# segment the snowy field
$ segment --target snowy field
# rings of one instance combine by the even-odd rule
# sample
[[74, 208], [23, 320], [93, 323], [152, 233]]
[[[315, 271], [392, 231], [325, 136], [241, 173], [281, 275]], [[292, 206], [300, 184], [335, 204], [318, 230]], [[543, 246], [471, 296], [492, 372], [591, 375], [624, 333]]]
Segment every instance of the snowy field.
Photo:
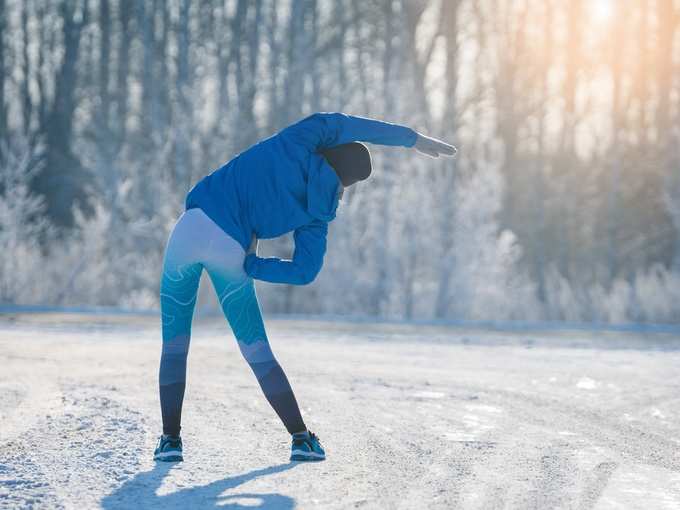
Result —
[[0, 508], [276, 508], [398, 508], [679, 509], [680, 501], [680, 334], [666, 333], [562, 331], [508, 332], [447, 327], [284, 320], [267, 321], [271, 343], [295, 390], [308, 425], [321, 437], [329, 456], [325, 463], [289, 463], [289, 438], [263, 396], [224, 322], [210, 319], [195, 323], [183, 424], [185, 463], [157, 464], [150, 459], [160, 427], [156, 382], [160, 340], [157, 319], [150, 317], [40, 314], [0, 316]]

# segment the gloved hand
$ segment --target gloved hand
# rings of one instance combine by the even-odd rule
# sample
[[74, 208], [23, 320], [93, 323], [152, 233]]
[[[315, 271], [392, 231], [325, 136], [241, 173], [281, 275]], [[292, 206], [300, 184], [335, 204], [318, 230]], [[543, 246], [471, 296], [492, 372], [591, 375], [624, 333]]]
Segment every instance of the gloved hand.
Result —
[[246, 253], [246, 255], [253, 254], [257, 254], [258, 239], [257, 239], [255, 234], [253, 233], [252, 235], [250, 247]]
[[419, 133], [418, 134], [414, 148], [419, 152], [435, 158], [439, 157], [440, 155], [449, 156], [453, 156], [457, 153], [457, 149], [453, 146], [434, 138], [429, 137]]

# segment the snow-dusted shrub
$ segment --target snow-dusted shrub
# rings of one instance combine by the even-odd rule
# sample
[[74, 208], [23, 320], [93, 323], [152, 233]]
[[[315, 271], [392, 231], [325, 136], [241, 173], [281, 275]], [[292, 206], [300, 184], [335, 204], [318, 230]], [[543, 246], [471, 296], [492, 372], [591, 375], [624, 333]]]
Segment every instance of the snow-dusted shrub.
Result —
[[[663, 196], [666, 209], [675, 228], [676, 243], [675, 256], [673, 263], [674, 270], [680, 272], [680, 161], [676, 164], [679, 168], [675, 168], [674, 171], [670, 172], [666, 180], [666, 184]], [[676, 146], [675, 151], [679, 150]]]
[[99, 200], [93, 204], [93, 213], [87, 216], [78, 210], [74, 211], [75, 227], [65, 240], [52, 248], [52, 257], [57, 263], [55, 269], [60, 268], [60, 274], [53, 273], [52, 278], [61, 282], [55, 301], [61, 305], [95, 305], [118, 306], [128, 308], [152, 308], [158, 306], [158, 291], [163, 251], [167, 237], [168, 227], [159, 215], [145, 217], [129, 198], [130, 183], [123, 183], [116, 192], [118, 208], [112, 209]]
[[497, 172], [490, 166], [461, 181], [455, 196], [456, 218], [454, 232], [453, 281], [451, 288], [453, 295], [453, 317], [475, 320], [534, 319], [540, 317], [540, 308], [536, 298], [535, 286], [519, 264], [521, 249], [514, 234], [508, 230], [500, 231], [496, 218], [501, 206], [502, 180]]
[[635, 277], [633, 286], [635, 302], [635, 315], [631, 318], [636, 321], [680, 323], [680, 273], [676, 271], [671, 271], [660, 265], [656, 265], [647, 270], [638, 272]]
[[614, 280], [608, 289], [599, 284], [594, 284], [587, 288], [588, 298], [584, 304], [584, 319], [597, 322], [612, 323], [624, 323], [633, 321], [635, 316], [635, 293], [634, 284], [619, 278]]
[[546, 272], [545, 277], [545, 302], [546, 318], [550, 320], [564, 320], [574, 322], [585, 320], [583, 313], [584, 308], [583, 303], [584, 298], [579, 291], [580, 289], [574, 288], [571, 284], [557, 269], [554, 265], [551, 265]]
[[52, 231], [49, 223], [44, 216], [45, 205], [42, 197], [33, 193], [30, 188], [31, 180], [40, 169], [37, 156], [38, 149], [32, 149], [25, 141], [17, 140], [2, 148], [0, 163], [0, 254], [0, 303], [32, 304], [50, 300], [50, 281], [44, 277], [44, 271], [50, 259], [44, 254], [41, 242], [47, 243], [52, 237]]
[[546, 277], [546, 304], [547, 318], [555, 320], [564, 320], [576, 322], [594, 321], [614, 324], [637, 322], [680, 323], [680, 274], [658, 264], [648, 269], [638, 271], [630, 281], [617, 277], [609, 287], [596, 283], [581, 286], [572, 284], [553, 267], [549, 271]]
[[[389, 172], [381, 158], [376, 156], [380, 179], [392, 179], [391, 186], [358, 185], [339, 207], [337, 220], [331, 224], [325, 266], [313, 288], [316, 297], [303, 302], [302, 309], [307, 312], [367, 315], [377, 314], [394, 318], [496, 320], [541, 318], [541, 310], [536, 297], [535, 286], [520, 265], [521, 250], [514, 233], [499, 228], [497, 217], [501, 206], [502, 180], [498, 172], [490, 166], [458, 180], [454, 190], [442, 192], [433, 169], [428, 161], [408, 156], [393, 160]], [[453, 214], [448, 226], [452, 245], [447, 251], [442, 248], [443, 225], [439, 221], [444, 206]], [[438, 314], [437, 305], [443, 278], [449, 278], [445, 300], [449, 304], [443, 315]], [[449, 167], [440, 169], [445, 180], [457, 169]], [[269, 292], [270, 286], [263, 286], [263, 294]], [[312, 289], [302, 289], [307, 297]], [[389, 196], [384, 195], [386, 189], [391, 190]]]

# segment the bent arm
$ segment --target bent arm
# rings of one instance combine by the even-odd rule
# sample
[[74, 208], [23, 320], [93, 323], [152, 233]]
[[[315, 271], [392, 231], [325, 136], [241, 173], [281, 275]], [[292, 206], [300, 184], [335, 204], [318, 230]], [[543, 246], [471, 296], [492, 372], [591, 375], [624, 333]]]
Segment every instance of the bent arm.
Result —
[[343, 144], [358, 141], [381, 145], [411, 147], [416, 143], [418, 134], [410, 128], [399, 125], [367, 118], [348, 115], [341, 113], [329, 113], [321, 112], [309, 116], [283, 130], [281, 135], [295, 142], [303, 145], [309, 150], [313, 152]]
[[282, 283], [298, 285], [302, 285], [310, 283], [315, 279], [323, 264], [323, 260], [326, 250], [327, 223], [315, 219], [313, 222], [294, 231], [295, 248], [292, 260], [283, 260], [275, 257], [261, 258], [253, 253], [247, 255], [244, 262], [244, 268], [247, 274], [253, 278], [274, 283]]

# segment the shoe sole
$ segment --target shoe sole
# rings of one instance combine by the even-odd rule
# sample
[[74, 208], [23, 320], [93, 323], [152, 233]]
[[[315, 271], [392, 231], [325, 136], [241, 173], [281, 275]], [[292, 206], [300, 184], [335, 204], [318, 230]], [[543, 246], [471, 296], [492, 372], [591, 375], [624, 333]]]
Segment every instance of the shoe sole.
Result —
[[301, 452], [299, 453], [295, 453], [291, 455], [290, 460], [293, 461], [321, 461], [325, 460], [325, 455], [314, 452]]
[[173, 452], [161, 452], [161, 453], [154, 455], [154, 460], [158, 461], [171, 462], [179, 462], [183, 461], [183, 456], [177, 454]]

